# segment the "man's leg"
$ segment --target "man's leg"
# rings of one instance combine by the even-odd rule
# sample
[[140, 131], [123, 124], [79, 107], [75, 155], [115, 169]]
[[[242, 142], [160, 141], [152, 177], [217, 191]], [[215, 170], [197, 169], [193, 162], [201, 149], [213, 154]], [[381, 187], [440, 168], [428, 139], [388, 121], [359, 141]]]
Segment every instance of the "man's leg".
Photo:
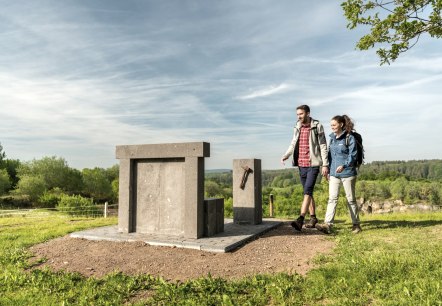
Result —
[[313, 201], [313, 191], [317, 177], [319, 173], [319, 167], [300, 167], [300, 176], [304, 191], [304, 196], [303, 201], [301, 207], [301, 211], [300, 215], [297, 220], [293, 221], [291, 225], [297, 230], [300, 231], [304, 222], [305, 215], [309, 209], [309, 207]]
[[312, 196], [311, 201], [311, 205], [309, 207], [309, 212], [310, 216], [315, 215], [316, 206], [314, 198]]
[[318, 220], [315, 213], [316, 206], [315, 201], [313, 197], [311, 197], [310, 205], [309, 206], [309, 210], [310, 218], [309, 222], [305, 224], [305, 227], [308, 228], [314, 228], [315, 226], [318, 222]]

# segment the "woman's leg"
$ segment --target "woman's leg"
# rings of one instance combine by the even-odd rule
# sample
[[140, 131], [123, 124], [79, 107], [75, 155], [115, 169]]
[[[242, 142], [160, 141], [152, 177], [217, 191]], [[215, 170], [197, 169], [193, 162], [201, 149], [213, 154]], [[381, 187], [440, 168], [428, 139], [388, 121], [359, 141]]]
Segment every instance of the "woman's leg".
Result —
[[325, 218], [324, 223], [329, 224], [333, 224], [336, 211], [336, 207], [338, 202], [339, 191], [340, 187], [341, 179], [337, 178], [333, 176], [330, 176], [329, 185], [329, 198], [327, 206], [326, 214]]
[[353, 225], [359, 225], [360, 221], [359, 220], [359, 210], [356, 202], [355, 189], [357, 176], [352, 176], [352, 177], [342, 178], [343, 185], [346, 195], [348, 205]]

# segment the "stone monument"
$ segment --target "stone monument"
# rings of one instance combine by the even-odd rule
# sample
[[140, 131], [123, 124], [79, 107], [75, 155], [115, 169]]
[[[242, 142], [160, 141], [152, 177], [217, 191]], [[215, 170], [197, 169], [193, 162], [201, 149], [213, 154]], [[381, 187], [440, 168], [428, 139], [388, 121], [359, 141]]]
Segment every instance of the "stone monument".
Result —
[[205, 142], [193, 142], [191, 143], [151, 144], [133, 145], [121, 145], [116, 147], [116, 156], [120, 161], [119, 188], [119, 204], [118, 231], [124, 233], [134, 233], [161, 234], [189, 238], [201, 238], [205, 232], [204, 217], [204, 157], [210, 157], [210, 144]]

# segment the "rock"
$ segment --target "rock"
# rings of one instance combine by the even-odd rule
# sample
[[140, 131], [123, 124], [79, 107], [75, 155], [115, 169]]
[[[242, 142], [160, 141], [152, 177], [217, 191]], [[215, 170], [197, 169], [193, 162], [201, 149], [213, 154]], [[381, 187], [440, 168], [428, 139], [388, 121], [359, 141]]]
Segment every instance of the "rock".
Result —
[[394, 205], [394, 204], [388, 201], [387, 201], [385, 202], [384, 202], [382, 206], [384, 210], [385, 209], [392, 209]]
[[433, 208], [429, 205], [427, 205], [419, 203], [419, 204], [416, 205], [416, 209], [418, 210], [425, 211], [431, 211], [432, 209]]
[[373, 202], [371, 205], [373, 211], [375, 211], [383, 208], [383, 207], [382, 203], [377, 202]]
[[404, 204], [402, 200], [394, 200], [393, 204], [394, 203], [396, 205], [398, 205], [403, 206]]
[[394, 206], [392, 209], [393, 212], [400, 212], [402, 207], [398, 206]]

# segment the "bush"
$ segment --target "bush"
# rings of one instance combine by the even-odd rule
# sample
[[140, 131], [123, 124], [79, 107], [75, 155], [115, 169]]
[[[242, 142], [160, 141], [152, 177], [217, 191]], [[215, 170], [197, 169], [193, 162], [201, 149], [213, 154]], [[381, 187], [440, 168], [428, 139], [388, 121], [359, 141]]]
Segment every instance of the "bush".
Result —
[[54, 188], [53, 190], [44, 192], [44, 194], [39, 197], [36, 207], [46, 208], [55, 208], [58, 204], [64, 194], [62, 190], [59, 188]]
[[32, 207], [32, 204], [28, 196], [14, 195], [7, 195], [9, 196], [4, 196], [0, 197], [0, 208], [4, 209], [19, 208], [28, 208]]
[[229, 218], [233, 218], [233, 198], [225, 198], [224, 201], [224, 216]]
[[101, 209], [94, 204], [93, 200], [89, 198], [85, 198], [79, 195], [71, 195], [73, 196], [66, 195], [62, 195], [58, 203], [57, 208], [60, 211], [65, 212], [71, 215], [89, 216], [93, 216], [102, 215]]

